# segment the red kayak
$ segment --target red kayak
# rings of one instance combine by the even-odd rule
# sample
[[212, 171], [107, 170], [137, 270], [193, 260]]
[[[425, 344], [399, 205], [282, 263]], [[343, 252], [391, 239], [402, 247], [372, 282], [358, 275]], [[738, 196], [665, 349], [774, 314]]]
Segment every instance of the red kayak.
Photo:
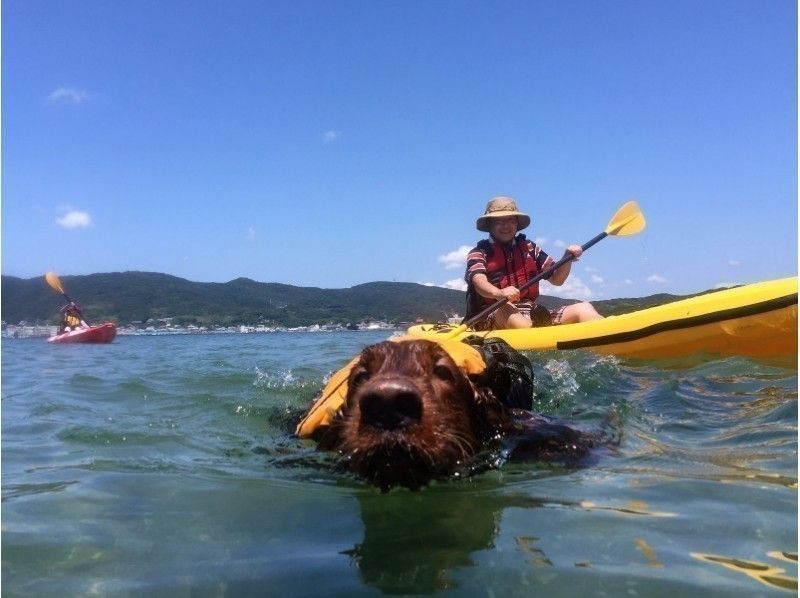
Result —
[[82, 328], [50, 337], [47, 342], [54, 343], [109, 343], [116, 337], [116, 326], [112, 323], [106, 323], [101, 325], [93, 326], [86, 328]]

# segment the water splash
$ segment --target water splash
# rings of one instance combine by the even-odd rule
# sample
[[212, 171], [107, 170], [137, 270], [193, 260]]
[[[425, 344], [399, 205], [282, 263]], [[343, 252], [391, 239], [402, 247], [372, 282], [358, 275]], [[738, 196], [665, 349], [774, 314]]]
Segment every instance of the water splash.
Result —
[[255, 365], [255, 372], [256, 376], [252, 383], [253, 387], [266, 389], [288, 391], [318, 387], [321, 383], [317, 380], [300, 377], [291, 369], [279, 369], [275, 371], [264, 371]]

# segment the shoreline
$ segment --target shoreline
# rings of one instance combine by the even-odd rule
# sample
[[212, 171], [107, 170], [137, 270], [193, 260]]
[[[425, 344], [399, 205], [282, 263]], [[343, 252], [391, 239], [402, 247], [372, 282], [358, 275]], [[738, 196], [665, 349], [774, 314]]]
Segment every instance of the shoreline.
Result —
[[[354, 327], [330, 324], [322, 325], [316, 324], [308, 326], [290, 327], [249, 326], [245, 325], [224, 327], [201, 327], [193, 326], [179, 327], [175, 326], [138, 328], [129, 326], [117, 327], [117, 336], [163, 336], [209, 334], [258, 334], [307, 332], [309, 333], [336, 332], [385, 331], [406, 330], [412, 324], [406, 323], [395, 325], [384, 322], [377, 323], [361, 324]], [[0, 338], [7, 339], [46, 338], [56, 335], [58, 326], [30, 326], [8, 325], [1, 331]]]

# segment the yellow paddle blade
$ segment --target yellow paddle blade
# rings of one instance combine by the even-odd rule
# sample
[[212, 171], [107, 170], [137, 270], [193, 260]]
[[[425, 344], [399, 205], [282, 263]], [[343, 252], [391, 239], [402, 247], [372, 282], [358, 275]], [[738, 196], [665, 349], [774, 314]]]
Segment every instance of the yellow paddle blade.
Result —
[[448, 333], [444, 340], [449, 340], [454, 339], [467, 330], [468, 327], [463, 323]]
[[615, 213], [605, 230], [608, 235], [625, 236], [637, 234], [645, 228], [646, 224], [645, 219], [636, 201], [628, 201]]
[[50, 271], [45, 274], [45, 279], [49, 286], [58, 292], [64, 295], [64, 291], [59, 278], [55, 272]]

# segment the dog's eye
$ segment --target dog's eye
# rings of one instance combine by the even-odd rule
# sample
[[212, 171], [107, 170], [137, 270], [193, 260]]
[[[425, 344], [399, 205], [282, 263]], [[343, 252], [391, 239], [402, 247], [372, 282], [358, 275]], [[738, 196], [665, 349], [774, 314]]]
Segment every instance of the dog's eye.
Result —
[[355, 372], [352, 378], [351, 384], [351, 388], [354, 388], [365, 382], [369, 379], [370, 375], [369, 371], [362, 369], [356, 372]]
[[433, 372], [435, 376], [442, 380], [450, 382], [454, 382], [455, 378], [453, 373], [450, 368], [445, 365], [440, 364], [436, 364], [433, 369]]

